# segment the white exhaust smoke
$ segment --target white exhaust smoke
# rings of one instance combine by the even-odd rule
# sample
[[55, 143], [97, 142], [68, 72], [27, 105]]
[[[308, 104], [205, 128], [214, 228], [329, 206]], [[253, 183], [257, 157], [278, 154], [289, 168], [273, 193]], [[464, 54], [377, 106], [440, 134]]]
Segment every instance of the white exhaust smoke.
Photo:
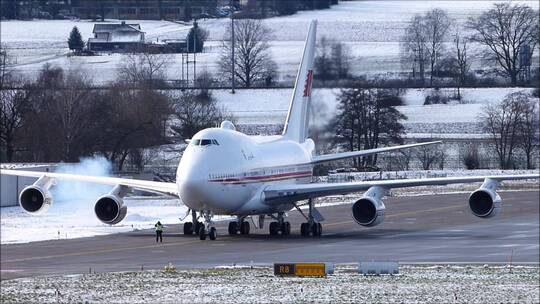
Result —
[[[55, 212], [60, 212], [84, 210], [88, 213], [92, 215], [93, 205], [99, 197], [109, 192], [112, 187], [107, 185], [102, 185], [91, 183], [75, 182], [59, 181], [51, 190], [54, 200], [53, 206], [50, 211]], [[55, 172], [81, 175], [102, 176], [110, 176], [112, 171], [112, 163], [103, 156], [94, 156], [96, 157], [81, 158], [79, 163], [69, 164], [60, 164], [57, 168]]]

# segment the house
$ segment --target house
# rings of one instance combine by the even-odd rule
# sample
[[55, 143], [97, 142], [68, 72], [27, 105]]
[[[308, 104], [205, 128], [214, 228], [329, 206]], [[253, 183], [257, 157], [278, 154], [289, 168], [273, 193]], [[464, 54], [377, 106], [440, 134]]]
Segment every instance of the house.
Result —
[[95, 24], [93, 30], [94, 37], [89, 39], [87, 45], [89, 51], [98, 52], [103, 52], [112, 51], [119, 52], [136, 51], [143, 48], [145, 41], [145, 33], [141, 29], [140, 24], [129, 24], [123, 21], [121, 23], [115, 24], [108, 23], [102, 24]]

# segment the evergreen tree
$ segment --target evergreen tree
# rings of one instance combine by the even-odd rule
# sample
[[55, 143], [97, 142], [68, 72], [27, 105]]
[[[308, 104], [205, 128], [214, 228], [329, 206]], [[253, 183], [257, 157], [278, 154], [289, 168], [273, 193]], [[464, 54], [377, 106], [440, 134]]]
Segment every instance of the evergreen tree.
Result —
[[68, 40], [68, 46], [70, 50], [77, 52], [79, 52], [84, 48], [85, 44], [82, 38], [81, 34], [76, 26], [75, 25], [70, 33]]
[[299, 5], [298, 0], [292, 0], [288, 1], [276, 1], [275, 4], [275, 9], [278, 13], [280, 15], [291, 15], [296, 13]]
[[[402, 144], [405, 132], [405, 128], [401, 121], [408, 119], [394, 107], [403, 104], [400, 97], [401, 91], [396, 89], [373, 89], [355, 88], [353, 89], [343, 89], [338, 96], [338, 111], [333, 123], [337, 137], [337, 142], [349, 151], [364, 150], [377, 148], [381, 145], [386, 145], [390, 143], [395, 143]], [[377, 162], [377, 155], [372, 155], [353, 160], [355, 167], [359, 169], [374, 168]]]

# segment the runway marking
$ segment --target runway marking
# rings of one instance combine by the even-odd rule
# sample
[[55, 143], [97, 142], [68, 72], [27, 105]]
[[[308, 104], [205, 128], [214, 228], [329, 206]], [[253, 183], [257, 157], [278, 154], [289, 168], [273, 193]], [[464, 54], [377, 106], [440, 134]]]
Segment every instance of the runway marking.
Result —
[[[405, 212], [397, 213], [386, 216], [385, 215], [385, 219], [398, 217], [400, 216], [412, 214], [416, 214], [426, 212], [438, 211], [445, 210], [449, 210], [454, 209], [461, 208], [464, 206], [461, 205], [457, 206], [452, 206], [435, 208], [422, 210]], [[340, 225], [344, 224], [355, 223], [352, 219], [347, 221], [338, 222], [326, 224], [324, 225], [325, 227], [330, 226]]]
[[180, 242], [168, 243], [157, 245], [136, 246], [132, 247], [115, 248], [109, 249], [100, 250], [84, 251], [64, 254], [35, 257], [16, 259], [5, 261], [1, 261], [2, 264], [7, 263], [21, 262], [28, 261], [46, 259], [53, 258], [66, 257], [86, 255], [94, 254], [98, 254], [122, 251], [128, 250], [153, 248], [158, 249], [164, 247], [172, 246], [177, 245], [182, 245], [201, 242], [197, 240], [196, 241]]

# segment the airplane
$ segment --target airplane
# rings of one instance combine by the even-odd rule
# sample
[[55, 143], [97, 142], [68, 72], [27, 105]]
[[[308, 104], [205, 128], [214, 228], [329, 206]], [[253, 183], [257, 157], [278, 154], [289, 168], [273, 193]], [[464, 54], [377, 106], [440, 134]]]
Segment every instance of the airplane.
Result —
[[[33, 184], [23, 189], [19, 196], [19, 204], [26, 212], [34, 214], [45, 212], [52, 204], [53, 199], [48, 189], [59, 180], [105, 184], [114, 186], [112, 190], [98, 199], [94, 206], [95, 215], [101, 222], [112, 225], [119, 223], [125, 218], [128, 210], [122, 199], [133, 189], [176, 196], [189, 208], [187, 215], [191, 214], [191, 222], [184, 222], [183, 231], [186, 235], [198, 235], [201, 240], [218, 238], [213, 219], [214, 215], [229, 215], [237, 217], [228, 225], [228, 234], [250, 234], [249, 217], [257, 228], [263, 229], [266, 216], [274, 220], [269, 225], [269, 235], [288, 235], [292, 232], [290, 222], [286, 221], [286, 212], [296, 208], [306, 220], [300, 227], [300, 234], [304, 237], [321, 236], [323, 217], [314, 204], [314, 199], [325, 196], [346, 194], [367, 191], [351, 205], [352, 218], [360, 225], [370, 227], [382, 224], [385, 214], [384, 197], [390, 189], [394, 188], [461, 183], [483, 182], [481, 186], [470, 194], [468, 203], [472, 213], [479, 218], [490, 218], [498, 214], [502, 207], [502, 200], [496, 191], [502, 180], [539, 179], [539, 174], [386, 180], [338, 183], [312, 183], [314, 166], [321, 163], [440, 143], [436, 142], [419, 143], [357, 151], [320, 155], [315, 155], [315, 142], [307, 136], [312, 83], [317, 21], [313, 20], [310, 24], [284, 128], [282, 135], [266, 136], [249, 136], [236, 130], [234, 124], [224, 120], [219, 127], [201, 130], [192, 137], [178, 165], [175, 183], [137, 180], [122, 178], [9, 170], [0, 170], [0, 174], [34, 177], [39, 179]], [[299, 202], [306, 200], [308, 207], [307, 214], [300, 208]]]

